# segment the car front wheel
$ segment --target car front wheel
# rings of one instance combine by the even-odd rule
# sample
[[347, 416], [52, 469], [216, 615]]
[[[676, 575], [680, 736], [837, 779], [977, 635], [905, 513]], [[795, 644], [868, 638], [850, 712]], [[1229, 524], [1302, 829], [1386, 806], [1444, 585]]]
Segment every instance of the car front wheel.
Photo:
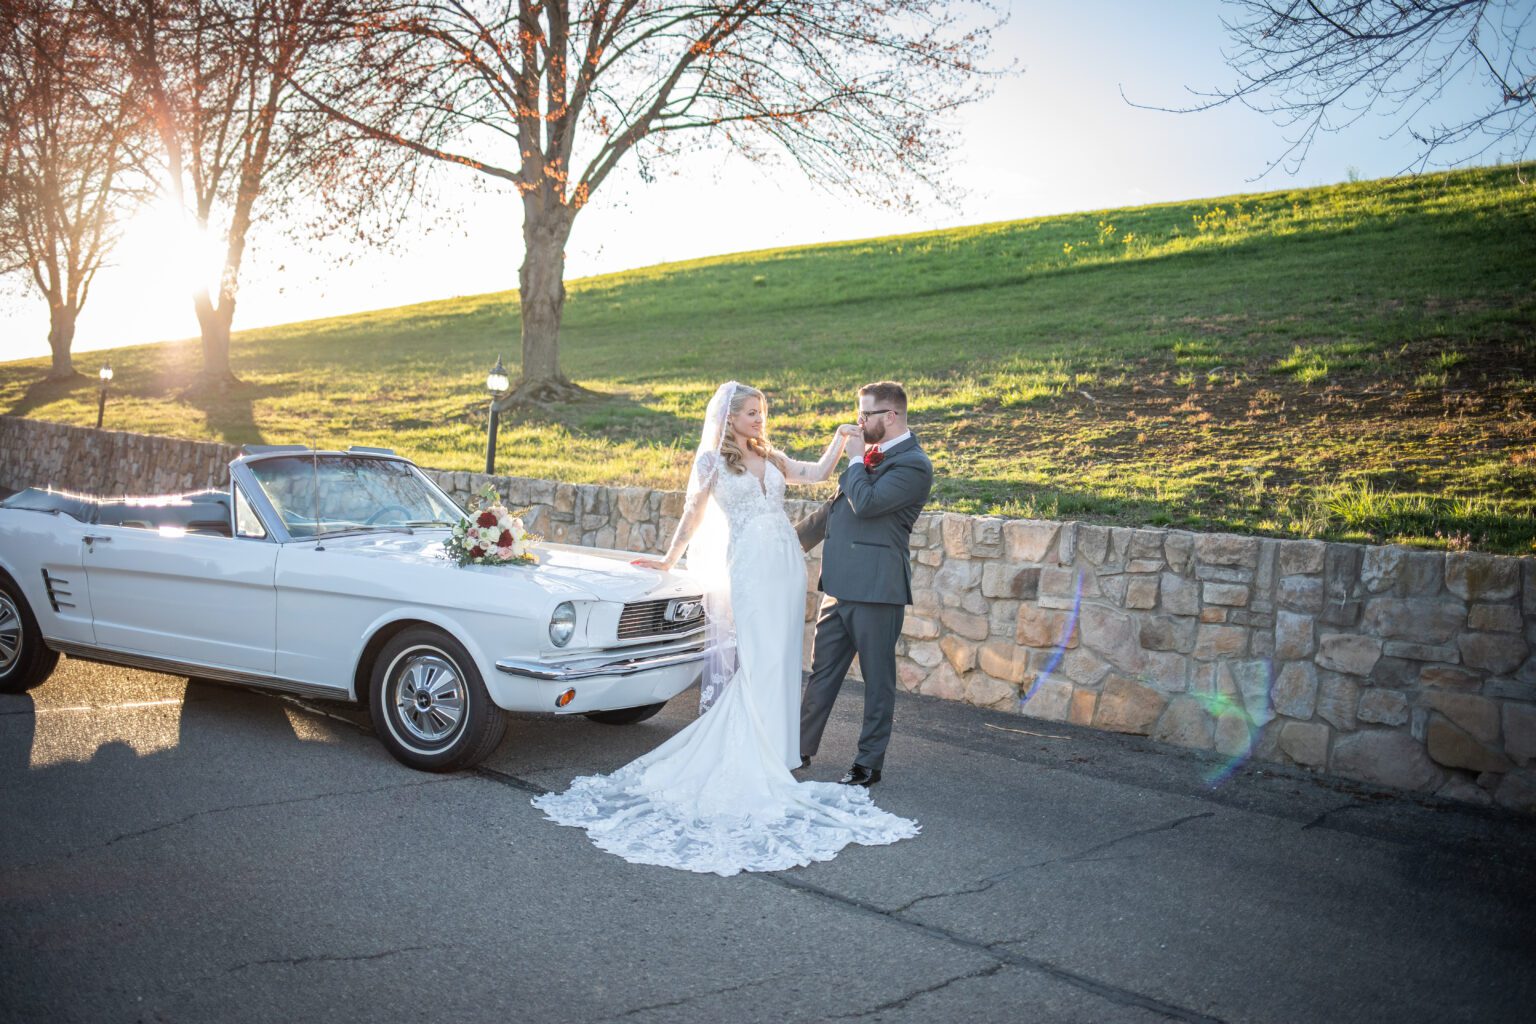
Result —
[[652, 718], [664, 708], [665, 701], [645, 706], [605, 711], [587, 712], [586, 717], [599, 723], [611, 725], [624, 725], [635, 724]]
[[43, 643], [40, 630], [30, 608], [20, 590], [10, 579], [0, 577], [0, 693], [20, 693], [44, 681], [52, 672], [60, 656]]
[[405, 629], [386, 644], [373, 664], [368, 705], [376, 732], [390, 754], [409, 767], [432, 772], [452, 772], [475, 765], [491, 754], [504, 736], [507, 721], [499, 708], [493, 704], [473, 660], [458, 642], [441, 631], [421, 626]]

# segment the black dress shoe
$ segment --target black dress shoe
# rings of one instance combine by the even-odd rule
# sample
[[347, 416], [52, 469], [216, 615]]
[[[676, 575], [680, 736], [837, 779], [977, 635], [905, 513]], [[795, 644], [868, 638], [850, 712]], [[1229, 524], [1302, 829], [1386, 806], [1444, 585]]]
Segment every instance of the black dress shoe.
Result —
[[808, 755], [802, 755], [800, 762], [799, 769], [797, 770], [805, 770], [811, 765], [811, 757]]
[[840, 780], [840, 784], [868, 787], [880, 781], [882, 772], [859, 765], [855, 763], [851, 768]]

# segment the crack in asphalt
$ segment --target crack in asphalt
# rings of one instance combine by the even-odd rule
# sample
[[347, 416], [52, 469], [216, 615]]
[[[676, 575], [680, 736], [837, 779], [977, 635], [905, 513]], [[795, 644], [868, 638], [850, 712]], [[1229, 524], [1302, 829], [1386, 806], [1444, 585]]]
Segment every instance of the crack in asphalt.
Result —
[[360, 733], [371, 736], [372, 730], [351, 719], [316, 706], [290, 694], [277, 693], [250, 688], [246, 688], [247, 692], [270, 697], [274, 697], [283, 702], [300, 708], [308, 712], [334, 720], [350, 727]]
[[1324, 811], [1310, 821], [1301, 826], [1301, 830], [1307, 830], [1323, 825], [1326, 819], [1335, 814], [1351, 810], [1362, 809], [1368, 805], [1353, 801]]
[[1030, 864], [1014, 867], [990, 876], [985, 877], [962, 888], [950, 891], [933, 894], [927, 894], [916, 897], [905, 904], [889, 909], [890, 914], [902, 914], [923, 901], [957, 897], [985, 892], [1006, 879], [1030, 867]]
[[795, 891], [817, 896], [828, 901], [898, 925], [932, 939], [937, 939], [981, 954], [1001, 963], [1037, 972], [1115, 1004], [1142, 1009], [1190, 1024], [1226, 1024], [1220, 1019], [1101, 981], [1042, 960], [1009, 951], [996, 949], [992, 946], [941, 927], [911, 920], [868, 902], [842, 894], [782, 873], [771, 872], [751, 875]]
[[597, 1019], [590, 1024], [604, 1024], [604, 1022], [621, 1020], [638, 1014], [656, 1010], [674, 1008], [685, 1005], [707, 997], [735, 992], [777, 980], [788, 976], [785, 972], [760, 979], [755, 979], [730, 986], [696, 993], [681, 999], [635, 1007], [618, 1014]]
[[950, 978], [940, 982], [914, 991], [895, 999], [855, 1013], [835, 1015], [827, 1019], [856, 1019], [880, 1012], [903, 1007], [919, 997], [941, 990], [959, 982], [992, 976], [1011, 965], [1001, 960], [987, 967]]
[[314, 963], [334, 963], [357, 962], [376, 960], [408, 952], [426, 950], [431, 947], [419, 946], [410, 946], [382, 951], [377, 953], [346, 956], [323, 954], [303, 957], [267, 959], [243, 962], [228, 968], [226, 973], [232, 973], [251, 967], [273, 965], [296, 966]]
[[1202, 812], [1124, 834], [1069, 855], [1016, 866], [978, 880], [960, 889], [941, 893], [921, 895], [900, 906], [891, 908], [889, 913], [900, 914], [925, 901], [981, 893], [1022, 872], [1060, 863], [1093, 862], [1112, 859], [1108, 858], [1091, 858], [1090, 855], [1137, 837], [1164, 831], [1170, 831], [1188, 822], [1204, 818], [1214, 817], [1214, 812]]
[[1127, 833], [1065, 857], [1048, 859], [1025, 867], [1040, 867], [1055, 863], [1066, 863], [1084, 860], [1089, 854], [1098, 852], [1133, 838], [1165, 831], [1171, 831], [1186, 823], [1215, 816], [1215, 812], [1203, 812], [1185, 816], [1157, 825]]
[[[506, 786], [536, 795], [544, 795], [551, 792], [548, 788], [533, 782], [505, 772], [481, 765], [469, 769], [468, 774], [482, 778]], [[543, 770], [536, 767], [534, 770]]]
[[237, 804], [197, 811], [175, 820], [139, 830], [120, 834], [100, 845], [104, 847], [113, 845], [121, 841], [140, 837], [180, 825], [203, 816], [238, 810], [288, 805], [309, 802], [342, 796], [365, 795], [395, 790], [419, 787], [457, 781], [456, 777], [428, 779], [414, 782], [398, 783], [362, 789], [336, 791], [277, 800]]

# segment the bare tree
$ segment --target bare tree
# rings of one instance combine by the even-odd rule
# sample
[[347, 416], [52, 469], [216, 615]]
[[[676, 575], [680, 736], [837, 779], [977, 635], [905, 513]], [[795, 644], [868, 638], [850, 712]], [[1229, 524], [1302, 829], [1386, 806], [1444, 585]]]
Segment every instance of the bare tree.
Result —
[[49, 342], [52, 359], [49, 380], [74, 377], [71, 351], [77, 320], [96, 275], [112, 249], [126, 211], [143, 198], [142, 182], [135, 180], [135, 145], [142, 128], [132, 94], [125, 92], [95, 24], [80, 5], [63, 0], [17, 0], [0, 7], [0, 272], [24, 272], [50, 304]]
[[516, 190], [523, 209], [523, 261], [519, 271], [523, 376], [510, 401], [559, 401], [578, 393], [561, 372], [558, 341], [564, 301], [565, 248], [576, 217], [631, 152], [645, 177], [656, 162], [694, 148], [722, 143], [758, 159], [777, 149], [818, 182], [881, 198], [913, 180], [933, 182], [953, 141], [945, 117], [981, 92], [993, 10], [986, 3], [955, 4], [934, 0], [721, 0], [710, 2], [497, 0], [378, 0], [335, 66], [370, 69], [375, 89], [344, 98], [319, 83], [305, 94], [343, 123], [432, 159], [471, 168]]
[[[1235, 87], [1196, 94], [1204, 101], [1179, 112], [1191, 112], [1237, 102], [1270, 116], [1291, 131], [1286, 147], [1264, 171], [1284, 163], [1294, 172], [1304, 160], [1319, 132], [1340, 131], [1374, 110], [1398, 121], [1396, 131], [1408, 131], [1420, 147], [1415, 169], [1423, 169], [1439, 150], [1469, 142], [1481, 142], [1480, 148], [1455, 160], [1463, 163], [1501, 145], [1514, 160], [1529, 152], [1536, 130], [1536, 6], [1525, 0], [1226, 0], [1235, 13], [1223, 22], [1235, 46], [1226, 59], [1239, 77]], [[1479, 80], [1484, 99], [1478, 108], [1446, 116], [1446, 91], [1458, 81]]]
[[[237, 380], [230, 365], [230, 340], [242, 265], [253, 223], [287, 209], [303, 198], [321, 196], [335, 203], [344, 194], [360, 207], [372, 199], [380, 177], [400, 170], [399, 153], [388, 169], [368, 157], [377, 144], [337, 131], [335, 121], [300, 98], [298, 89], [311, 73], [310, 64], [336, 42], [336, 32], [353, 23], [354, 5], [340, 0], [91, 0], [123, 54], [161, 144], [160, 176], [198, 236], [216, 239], [223, 250], [222, 265], [194, 288], [193, 303], [200, 328], [204, 360], [199, 385], [220, 388]], [[357, 74], [332, 66], [328, 86], [344, 96], [357, 80]]]

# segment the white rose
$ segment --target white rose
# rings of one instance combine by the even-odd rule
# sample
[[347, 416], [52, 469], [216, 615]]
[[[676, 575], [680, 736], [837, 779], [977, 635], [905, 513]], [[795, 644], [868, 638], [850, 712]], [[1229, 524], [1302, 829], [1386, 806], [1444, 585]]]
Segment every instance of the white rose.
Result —
[[513, 557], [519, 558], [524, 557], [528, 554], [529, 546], [522, 536], [518, 536], [511, 546], [511, 550]]

